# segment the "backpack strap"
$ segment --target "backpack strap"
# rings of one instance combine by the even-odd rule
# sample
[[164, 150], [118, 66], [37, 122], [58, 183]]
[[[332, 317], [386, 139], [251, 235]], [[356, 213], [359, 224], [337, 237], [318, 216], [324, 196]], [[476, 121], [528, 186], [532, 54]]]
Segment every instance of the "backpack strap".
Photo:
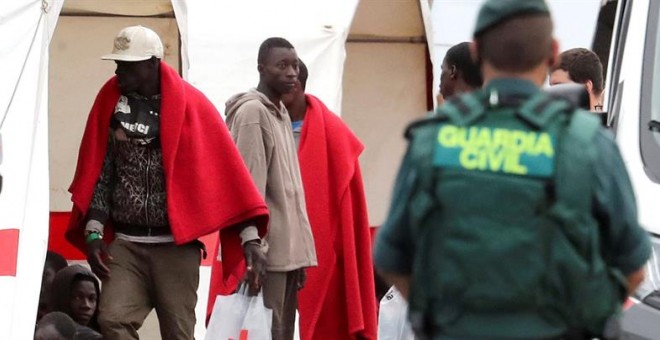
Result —
[[[548, 219], [556, 221], [545, 223], [541, 231], [541, 247], [545, 265], [550, 267], [555, 239], [554, 235], [558, 232], [575, 241], [573, 247], [580, 257], [593, 268], [597, 260], [594, 256], [594, 250], [589, 235], [585, 235], [581, 226], [585, 224], [584, 213], [591, 213], [593, 177], [591, 161], [596, 151], [592, 141], [600, 127], [599, 122], [587, 113], [576, 109], [565, 111], [564, 119], [553, 120], [556, 125], [553, 130], [558, 132], [557, 146], [555, 150], [555, 174], [547, 183], [548, 207], [544, 211]], [[575, 311], [568, 306], [554, 303], [552, 297], [548, 300], [549, 296], [544, 291], [538, 291], [536, 299], [537, 303], [544, 312], [548, 313], [545, 317], [571, 320]], [[554, 306], [555, 312], [543, 307]]]
[[447, 116], [450, 121], [454, 124], [462, 126], [469, 125], [481, 117], [485, 115], [486, 111], [483, 98], [481, 98], [482, 93], [478, 92], [474, 92], [454, 97], [447, 102], [437, 110], [438, 114], [443, 114]]
[[[543, 92], [539, 92], [526, 100], [519, 98], [500, 98], [500, 103], [506, 106], [520, 106], [516, 112], [517, 117], [523, 120], [537, 129], [541, 129], [545, 127], [559, 114], [570, 110], [571, 106], [566, 101], [557, 99], [549, 96]], [[471, 124], [486, 114], [488, 98], [484, 96], [488, 94], [481, 91], [477, 91], [452, 98], [442, 106], [437, 109], [433, 115], [446, 115], [451, 122], [456, 125], [465, 126]]]
[[590, 212], [592, 206], [593, 176], [591, 163], [597, 152], [593, 139], [601, 127], [597, 117], [577, 109], [571, 116], [568, 124], [559, 143], [559, 150], [556, 169], [555, 186], [557, 202], [562, 208], [561, 210], [568, 210], [576, 212]]
[[541, 92], [533, 96], [522, 104], [516, 113], [518, 117], [537, 129], [541, 129], [545, 127], [560, 113], [568, 111], [571, 107], [566, 101], [553, 98]]
[[440, 122], [444, 122], [449, 120], [448, 116], [442, 112], [437, 110], [427, 113], [427, 117], [415, 121], [409, 124], [406, 128], [404, 132], [404, 136], [407, 140], [411, 140], [413, 136], [415, 130], [419, 129], [421, 127], [431, 124]]
[[597, 117], [581, 110], [575, 110], [564, 128], [559, 140], [556, 169], [553, 186], [555, 198], [554, 204], [549, 207], [548, 216], [556, 221], [562, 226], [564, 235], [573, 241], [575, 249], [589, 265], [590, 270], [597, 270], [600, 253], [596, 238], [588, 236], [592, 231], [579, 227], [587, 223], [586, 214], [590, 214], [592, 210], [594, 180], [592, 170], [592, 161], [596, 156], [597, 150], [593, 141], [601, 126]]

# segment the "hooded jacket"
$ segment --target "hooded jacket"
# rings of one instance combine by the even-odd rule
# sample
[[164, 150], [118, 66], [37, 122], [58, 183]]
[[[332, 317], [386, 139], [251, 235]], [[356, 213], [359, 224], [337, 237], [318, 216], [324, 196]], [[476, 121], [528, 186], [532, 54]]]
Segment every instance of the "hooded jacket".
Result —
[[[65, 313], [73, 318], [70, 306], [71, 294], [73, 283], [81, 278], [81, 277], [93, 282], [95, 287], [97, 298], [100, 297], [100, 286], [98, 280], [90, 270], [80, 265], [71, 265], [57, 272], [53, 281], [51, 288], [51, 307], [52, 311], [59, 311]], [[90, 328], [98, 330], [97, 318], [98, 314], [98, 303], [95, 311], [87, 326]]]
[[226, 104], [226, 123], [256, 185], [265, 201], [270, 213], [270, 221], [266, 241], [269, 247], [267, 256], [268, 262], [267, 271], [284, 272], [317, 265], [316, 255], [313, 238], [307, 213], [295, 142], [293, 136], [289, 114], [281, 101], [277, 107], [263, 94], [255, 90], [233, 96]]

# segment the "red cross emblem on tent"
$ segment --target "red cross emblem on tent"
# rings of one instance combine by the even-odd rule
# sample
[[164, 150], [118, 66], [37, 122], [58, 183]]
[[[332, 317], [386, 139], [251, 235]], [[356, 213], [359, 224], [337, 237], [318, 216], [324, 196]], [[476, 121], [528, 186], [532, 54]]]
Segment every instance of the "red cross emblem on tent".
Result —
[[17, 259], [19, 235], [19, 229], [4, 229], [0, 231], [0, 276], [16, 276]]

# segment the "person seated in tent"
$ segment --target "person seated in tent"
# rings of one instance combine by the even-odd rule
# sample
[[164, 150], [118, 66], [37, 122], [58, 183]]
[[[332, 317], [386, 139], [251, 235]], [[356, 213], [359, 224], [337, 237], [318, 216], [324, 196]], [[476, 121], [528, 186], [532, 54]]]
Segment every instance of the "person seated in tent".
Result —
[[371, 250], [371, 243], [366, 201], [358, 158], [364, 147], [347, 125], [318, 98], [305, 92], [308, 76], [308, 70], [305, 64], [299, 59], [299, 74], [292, 91], [281, 98], [291, 117], [293, 133], [298, 147], [298, 154], [307, 210], [312, 229], [319, 263], [318, 268], [308, 268], [306, 286], [299, 294], [299, 306], [301, 339], [375, 339], [377, 331], [376, 301]]
[[46, 255], [42, 277], [42, 281], [37, 315], [37, 321], [39, 321], [43, 316], [51, 311], [51, 306], [50, 308], [49, 303], [51, 292], [51, 286], [55, 276], [58, 271], [67, 267], [68, 265], [67, 261], [59, 253], [48, 251]]
[[76, 340], [76, 327], [75, 323], [67, 314], [60, 312], [52, 312], [43, 316], [38, 323], [35, 332], [34, 340]]
[[53, 280], [51, 288], [51, 306], [53, 311], [57, 311], [65, 313], [73, 319], [77, 324], [77, 328], [79, 333], [91, 334], [101, 336], [96, 330], [98, 330], [97, 318], [98, 314], [98, 298], [101, 292], [98, 280], [90, 270], [80, 265], [72, 265], [59, 271]]
[[440, 105], [446, 100], [456, 95], [482, 88], [483, 80], [480, 67], [475, 61], [471, 55], [471, 42], [463, 42], [451, 47], [447, 52], [441, 66], [440, 87], [438, 98], [438, 105]]
[[206, 253], [199, 238], [220, 231], [223, 263], [228, 274], [239, 269], [243, 259], [238, 226], [247, 223], [253, 224], [258, 235], [265, 236], [268, 211], [218, 111], [202, 93], [183, 80], [177, 71], [163, 62], [164, 50], [159, 35], [144, 26], [131, 26], [120, 31], [114, 41], [112, 53], [101, 58], [116, 62], [115, 74], [100, 90], [89, 115], [81, 143], [75, 175], [70, 188], [73, 204], [71, 221], [66, 235], [68, 240], [86, 252], [91, 269], [103, 281], [103, 290], [99, 299], [98, 325], [105, 340], [138, 340], [137, 331], [153, 308], [157, 311], [162, 339], [189, 340], [194, 338], [195, 312], [201, 255]]

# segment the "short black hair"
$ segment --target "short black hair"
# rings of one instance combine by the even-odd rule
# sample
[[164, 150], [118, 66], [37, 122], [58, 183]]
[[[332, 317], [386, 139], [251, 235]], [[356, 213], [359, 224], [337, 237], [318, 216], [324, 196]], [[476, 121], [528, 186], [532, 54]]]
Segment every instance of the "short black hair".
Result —
[[461, 72], [463, 78], [466, 84], [474, 88], [480, 88], [483, 84], [483, 79], [480, 67], [472, 57], [470, 50], [470, 42], [463, 42], [451, 47], [446, 53], [445, 58], [446, 63], [451, 66], [455, 66], [457, 70]]
[[572, 81], [579, 83], [585, 83], [589, 80], [593, 83], [593, 92], [598, 95], [604, 90], [603, 71], [603, 67], [600, 59], [597, 54], [590, 50], [585, 48], [575, 48], [562, 52], [560, 55], [560, 62], [558, 66], [554, 67], [552, 71], [559, 69], [566, 71]]
[[304, 93], [304, 91], [306, 87], [306, 83], [308, 78], [308, 70], [304, 62], [300, 59], [298, 59], [298, 63], [299, 69], [298, 78], [301, 84], [302, 89]]
[[284, 38], [276, 37], [272, 37], [265, 40], [260, 46], [258, 53], [258, 58], [257, 60], [259, 64], [263, 64], [266, 60], [271, 49], [276, 48], [287, 48], [292, 49], [294, 48], [292, 44]]
[[553, 35], [553, 23], [549, 14], [528, 14], [517, 16], [502, 22], [482, 32], [474, 38], [477, 43], [479, 57], [483, 62], [487, 62], [500, 71], [513, 72], [517, 73], [530, 71], [545, 61], [552, 57]]
[[46, 327], [50, 325], [54, 326], [58, 333], [67, 339], [75, 339], [77, 329], [75, 321], [70, 317], [66, 314], [62, 312], [52, 312], [47, 314], [39, 321], [37, 325], [37, 329]]
[[56, 252], [48, 251], [46, 257], [45, 264], [45, 268], [43, 269], [50, 268], [51, 268], [56, 272], [68, 266], [66, 259], [62, 256]]

